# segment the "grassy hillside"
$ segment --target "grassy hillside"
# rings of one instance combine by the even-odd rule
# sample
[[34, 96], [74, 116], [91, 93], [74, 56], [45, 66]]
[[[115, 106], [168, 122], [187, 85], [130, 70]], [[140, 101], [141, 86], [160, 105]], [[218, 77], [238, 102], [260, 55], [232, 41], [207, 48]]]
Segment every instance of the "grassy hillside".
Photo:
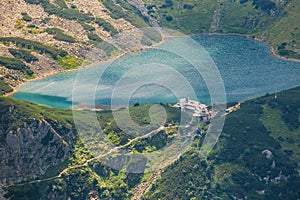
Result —
[[202, 1], [192, 0], [185, 0], [181, 1], [169, 0], [162, 1], [152, 0], [144, 0], [149, 14], [158, 20], [162, 26], [181, 31], [188, 34], [193, 33], [212, 32], [246, 34], [251, 35], [272, 45], [275, 51], [282, 56], [299, 59], [299, 20], [296, 20], [299, 18], [300, 0], [281, 1], [273, 0], [239, 0], [241, 1], [229, 0], [214, 1], [206, 0]]
[[70, 110], [58, 109], [54, 109], [47, 107], [34, 104], [6, 97], [0, 97], [0, 115], [3, 116], [1, 121], [1, 125], [2, 131], [6, 131], [10, 129], [15, 129], [24, 123], [28, 121], [35, 120], [45, 120], [49, 122], [54, 128], [58, 133], [64, 133], [63, 129], [72, 129], [74, 125], [73, 120], [72, 113]]
[[[207, 158], [200, 158], [198, 153], [203, 139], [196, 137], [188, 152], [183, 155], [176, 161], [164, 170], [150, 189], [143, 199], [223, 199], [241, 198], [260, 199], [299, 199], [299, 189], [300, 179], [298, 174], [300, 154], [299, 144], [300, 132], [299, 102], [300, 87], [273, 95], [269, 95], [244, 102], [240, 109], [227, 116], [223, 132], [217, 144]], [[87, 144], [91, 135], [86, 131], [85, 136], [80, 134], [80, 140], [75, 141], [72, 153], [66, 161], [51, 168], [41, 177], [35, 178], [41, 181], [25, 182], [21, 185], [16, 185], [6, 188], [6, 197], [13, 199], [41, 199], [48, 198], [65, 199], [69, 197], [73, 199], [83, 199], [87, 197], [98, 197], [102, 199], [130, 199], [136, 186], [140, 183], [148, 181], [152, 173], [134, 174], [126, 172], [131, 162], [124, 165], [121, 171], [110, 168], [93, 157], [93, 145], [98, 145], [92, 141]], [[97, 117], [104, 130], [106, 139], [118, 146], [130, 143], [126, 148], [136, 154], [141, 154], [158, 150], [176, 135], [172, 134], [171, 129], [176, 132], [176, 128], [172, 127], [156, 134], [149, 138], [137, 140], [131, 144], [132, 136], [127, 135], [119, 129], [113, 120], [111, 111], [97, 112]], [[72, 119], [70, 111], [47, 108], [6, 98], [1, 98], [1, 106], [5, 112], [7, 106], [14, 105], [20, 114], [20, 121], [16, 118], [10, 117], [4, 122], [12, 130], [18, 127], [18, 122], [30, 118], [43, 118], [52, 123], [60, 132], [66, 127], [72, 126]], [[143, 126], [147, 125], [150, 119], [148, 115], [149, 105], [132, 107], [130, 112], [134, 121]], [[168, 115], [167, 123], [178, 124], [180, 120], [180, 114], [177, 109], [166, 107]]]
[[274, 46], [275, 51], [279, 53], [280, 55], [298, 59], [300, 59], [299, 53], [300, 35], [299, 20], [296, 20], [299, 18], [300, 2], [298, 1], [290, 1], [284, 9], [280, 17], [275, 24], [274, 24], [267, 29], [260, 33], [261, 37], [265, 38], [266, 41], [269, 41], [272, 46]]
[[[62, 199], [66, 199], [69, 197], [72, 199], [84, 199], [89, 196], [97, 196], [102, 199], [129, 199], [132, 194], [133, 189], [142, 179], [145, 174], [139, 173], [130, 173], [126, 171], [134, 164], [135, 160], [130, 161], [123, 166], [121, 171], [116, 170], [107, 166], [93, 157], [99, 155], [92, 149], [97, 149], [100, 145], [95, 132], [87, 130], [83, 133], [80, 133], [74, 142], [72, 148], [72, 152], [67, 160], [59, 164], [48, 169], [44, 175], [34, 179], [39, 181], [28, 181], [5, 188], [6, 192], [5, 198], [18, 199], [45, 199], [49, 198]], [[15, 130], [22, 121], [27, 121], [31, 119], [44, 119], [48, 121], [56, 127], [61, 128], [56, 131], [63, 134], [65, 127], [73, 127], [72, 116], [71, 111], [41, 107], [33, 104], [2, 97], [0, 100], [0, 104], [3, 109], [2, 115], [6, 116], [3, 122], [8, 129]], [[173, 138], [177, 128], [172, 127], [173, 132], [168, 129], [161, 131], [149, 138], [135, 140], [135, 142], [129, 142], [135, 137], [125, 134], [117, 125], [113, 118], [111, 110], [97, 113], [97, 117], [103, 129], [107, 139], [117, 147], [128, 143], [127, 149], [138, 154], [158, 150], [167, 144], [167, 142]], [[142, 126], [148, 125], [150, 121], [148, 113], [151, 105], [131, 107], [130, 112], [134, 121]], [[167, 111], [168, 115], [166, 123], [180, 124], [180, 110], [163, 105]], [[8, 108], [11, 105], [15, 106], [14, 115], [10, 115]], [[82, 111], [82, 116], [86, 117], [90, 113]]]
[[[241, 109], [228, 115], [225, 124], [223, 131], [218, 143], [212, 151], [207, 159], [199, 158], [196, 147], [163, 172], [160, 179], [153, 185], [149, 192], [145, 195], [144, 199], [233, 199], [237, 198], [242, 199], [248, 198], [249, 199], [297, 199], [300, 197], [299, 188], [300, 182], [299, 171], [299, 154], [300, 122], [299, 114], [300, 106], [299, 102], [300, 94], [300, 87], [278, 93], [276, 99], [274, 95], [270, 95], [245, 102], [241, 105]], [[266, 153], [270, 151], [272, 155], [268, 157]]]
[[194, 33], [208, 32], [212, 22], [213, 18], [214, 11], [218, 5], [217, 1], [205, 0], [204, 1], [190, 0], [179, 1], [171, 0], [160, 1], [156, 0], [144, 0], [149, 14], [158, 20], [163, 27], [167, 27], [175, 30], [179, 30], [189, 34]]

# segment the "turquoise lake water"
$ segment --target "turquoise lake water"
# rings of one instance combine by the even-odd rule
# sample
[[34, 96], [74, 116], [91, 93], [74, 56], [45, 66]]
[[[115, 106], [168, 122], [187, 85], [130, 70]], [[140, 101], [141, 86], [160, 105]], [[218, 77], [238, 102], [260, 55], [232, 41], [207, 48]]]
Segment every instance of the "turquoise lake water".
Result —
[[[12, 97], [58, 108], [69, 108], [73, 103], [90, 105], [94, 103], [110, 105], [113, 97], [113, 105], [127, 105], [128, 101], [131, 105], [136, 102], [143, 103], [176, 103], [177, 99], [186, 96], [193, 96], [193, 91], [198, 99], [205, 103], [211, 103], [210, 94], [220, 90], [213, 89], [219, 85], [213, 85], [217, 75], [209, 66], [214, 65], [218, 69], [225, 86], [227, 102], [238, 101], [294, 87], [300, 85], [300, 63], [276, 58], [271, 53], [266, 45], [242, 36], [224, 35], [200, 35], [192, 38], [204, 48], [195, 54], [193, 46], [190, 50], [179, 43], [185, 43], [185, 38], [176, 38], [165, 41], [160, 47], [123, 57], [112, 62], [76, 71], [60, 74], [43, 79], [26, 83]], [[199, 61], [201, 67], [196, 69], [192, 64]], [[178, 49], [179, 55], [165, 49]], [[190, 52], [191, 58], [183, 57]], [[187, 83], [192, 87], [188, 88]], [[203, 74], [207, 77], [202, 78]]]

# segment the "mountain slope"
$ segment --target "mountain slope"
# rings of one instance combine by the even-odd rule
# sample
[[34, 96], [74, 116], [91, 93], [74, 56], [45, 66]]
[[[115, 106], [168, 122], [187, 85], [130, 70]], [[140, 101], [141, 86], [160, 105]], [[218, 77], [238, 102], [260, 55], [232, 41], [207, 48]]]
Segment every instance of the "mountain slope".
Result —
[[[42, 77], [65, 70], [74, 69], [91, 62], [91, 59], [102, 60], [121, 54], [120, 47], [112, 41], [111, 36], [118, 34], [120, 32], [133, 29], [136, 27], [145, 27], [149, 26], [144, 19], [138, 10], [125, 1], [118, 1], [118, 5], [110, 1], [106, 1], [100, 2], [96, 0], [90, 1], [38, 0], [20, 0], [16, 1], [0, 1], [0, 19], [1, 23], [0, 32], [0, 73], [1, 79], [14, 87], [29, 79], [37, 77]], [[142, 32], [135, 33], [138, 44], [143, 36]], [[91, 52], [97, 52], [97, 58], [91, 58]]]
[[0, 114], [1, 118], [0, 125], [0, 153], [1, 161], [0, 166], [1, 170], [0, 175], [0, 185], [8, 185], [36, 178], [44, 174], [48, 168], [55, 166], [68, 158], [73, 147], [76, 136], [76, 132], [73, 128], [72, 119], [69, 111], [57, 110], [54, 113], [51, 109], [24, 102], [1, 97], [0, 100]]
[[298, 27], [300, 26], [298, 18], [299, 18], [300, 0], [294, 0], [283, 1], [275, 0], [242, 0], [238, 1], [232, 0], [226, 0], [214, 1], [206, 0], [202, 1], [194, 0], [185, 0], [181, 1], [167, 0], [163, 1], [153, 0], [144, 0], [148, 9], [148, 13], [159, 21], [162, 26], [181, 31], [188, 34], [195, 33], [209, 32], [247, 34], [272, 45], [276, 53], [284, 57], [296, 58], [299, 59], [299, 37], [300, 31]]
[[[299, 0], [280, 1], [276, 0], [243, 0], [239, 1], [229, 0], [216, 1], [206, 0], [202, 1], [194, 0], [175, 1], [171, 0], [160, 1], [154, 0], [115, 0], [111, 1], [105, 0], [82, 0], [74, 0], [70, 1], [60, 0], [20, 0], [16, 1], [0, 1], [0, 78], [11, 86], [15, 87], [32, 78], [40, 77], [70, 69], [74, 69], [92, 62], [106, 59], [125, 53], [129, 41], [116, 42], [112, 37], [116, 34], [131, 30], [132, 37], [137, 38], [131, 41], [136, 49], [143, 49], [161, 40], [135, 28], [159, 27], [159, 26], [173, 29], [188, 34], [195, 34], [207, 32], [248, 34], [273, 46], [275, 52], [284, 57], [299, 59], [299, 19]], [[2, 91], [7, 91], [4, 85], [0, 84]]]
[[232, 113], [227, 116], [223, 132], [217, 144], [207, 159], [199, 157], [197, 151], [199, 143], [194, 144], [196, 147], [171, 166], [164, 170], [160, 178], [152, 187], [149, 192], [145, 195], [144, 199], [259, 199], [299, 199], [300, 195], [299, 186], [300, 186], [299, 163], [300, 156], [299, 151], [300, 134], [299, 121], [300, 106], [299, 102], [300, 94], [300, 87], [291, 90], [283, 91], [275, 95], [269, 95], [248, 101], [242, 104], [240, 109]]
[[[223, 132], [217, 144], [207, 158], [200, 158], [198, 152], [202, 142], [201, 137], [196, 137], [189, 151], [160, 173], [154, 176], [151, 172], [134, 174], [125, 171], [130, 167], [130, 162], [124, 165], [121, 172], [110, 168], [94, 157], [91, 150], [99, 144], [90, 142], [88, 150], [82, 141], [88, 140], [91, 135], [88, 131], [78, 140], [77, 135], [73, 128], [72, 117], [70, 111], [47, 108], [2, 97], [0, 100], [2, 121], [1, 130], [1, 183], [5, 186], [9, 183], [10, 187], [1, 187], [6, 192], [5, 197], [13, 199], [65, 199], [69, 198], [74, 199], [130, 199], [137, 186], [141, 183], [145, 184], [150, 183], [149, 191], [142, 199], [233, 199], [237, 198], [242, 199], [295, 199], [299, 198], [299, 186], [300, 182], [299, 169], [300, 150], [298, 145], [300, 141], [299, 114], [300, 106], [299, 101], [300, 87], [272, 95], [268, 95], [241, 103], [240, 109], [227, 115]], [[111, 112], [105, 111], [97, 114], [99, 121], [104, 128], [107, 139], [111, 140], [117, 147], [128, 143], [127, 149], [140, 155], [160, 148], [176, 135], [171, 134], [172, 127], [165, 132], [160, 132], [148, 139], [134, 140], [120, 130], [113, 121]], [[149, 105], [131, 108], [132, 118], [142, 125], [148, 124], [149, 118], [148, 114]], [[166, 107], [168, 113], [168, 123], [175, 124], [180, 121], [180, 112], [176, 109]], [[12, 172], [19, 176], [13, 176], [10, 169], [16, 169]]]

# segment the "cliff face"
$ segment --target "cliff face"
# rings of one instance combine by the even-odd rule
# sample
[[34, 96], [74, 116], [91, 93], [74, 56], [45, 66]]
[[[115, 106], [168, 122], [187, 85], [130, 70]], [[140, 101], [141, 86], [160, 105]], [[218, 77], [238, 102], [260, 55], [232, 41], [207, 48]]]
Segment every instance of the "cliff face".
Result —
[[[7, 185], [20, 182], [27, 180], [34, 179], [43, 175], [49, 167], [54, 166], [64, 161], [68, 158], [74, 139], [74, 134], [71, 128], [63, 127], [58, 130], [59, 127], [49, 118], [38, 115], [38, 119], [26, 116], [26, 114], [31, 114], [32, 110], [23, 110], [23, 105], [16, 102], [5, 99], [5, 103], [1, 102], [0, 125], [0, 185]], [[6, 123], [8, 119], [10, 123]]]

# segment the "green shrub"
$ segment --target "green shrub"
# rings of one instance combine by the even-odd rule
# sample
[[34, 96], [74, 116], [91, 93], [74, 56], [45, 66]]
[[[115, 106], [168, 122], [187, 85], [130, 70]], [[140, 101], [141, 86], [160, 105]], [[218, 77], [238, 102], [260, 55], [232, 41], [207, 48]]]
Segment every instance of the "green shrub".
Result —
[[194, 7], [193, 5], [185, 4], [183, 6], [184, 9], [192, 10]]
[[93, 31], [96, 29], [94, 27], [88, 24], [84, 23], [80, 23], [84, 30], [89, 31]]
[[293, 58], [300, 59], [300, 54], [297, 53], [291, 50], [285, 49], [279, 49], [278, 53], [280, 53], [278, 54], [284, 57]]
[[53, 38], [57, 40], [63, 41], [71, 43], [74, 43], [75, 41], [75, 39], [73, 37], [63, 33], [59, 34], [56, 34]]
[[171, 21], [173, 20], [173, 17], [171, 16], [166, 16], [166, 20], [170, 22]]
[[106, 8], [110, 11], [110, 16], [115, 19], [118, 19], [123, 18], [130, 22], [133, 25], [137, 27], [143, 27], [148, 26], [148, 19], [143, 16], [139, 10], [135, 7], [131, 5], [131, 4], [124, 0], [114, 0], [116, 1], [108, 0], [103, 0], [102, 2]]
[[29, 50], [35, 51], [41, 54], [46, 54], [50, 56], [55, 60], [59, 57], [57, 56], [64, 57], [68, 55], [68, 54], [66, 51], [42, 44], [41, 42], [34, 41], [16, 37], [2, 37], [1, 39], [0, 37], [0, 42], [7, 43], [12, 43], [16, 45], [17, 47], [22, 48], [31, 49]]
[[90, 14], [80, 12], [77, 10], [71, 8], [67, 8], [64, 1], [62, 0], [56, 0], [56, 2], [59, 6], [59, 7], [55, 5], [50, 3], [49, 0], [24, 0], [28, 3], [32, 4], [41, 5], [48, 14], [52, 15], [56, 15], [59, 17], [70, 20], [76, 20], [80, 22], [90, 22], [94, 20], [94, 17]]
[[168, 8], [173, 6], [173, 4], [172, 0], [165, 0], [165, 3], [161, 6], [160, 7], [161, 9]]
[[97, 34], [93, 33], [88, 33], [88, 35], [87, 35], [89, 40], [97, 42], [99, 42], [99, 43], [103, 41]]
[[75, 39], [71, 36], [68, 35], [64, 33], [64, 31], [58, 28], [48, 28], [47, 27], [46, 32], [55, 36], [53, 38], [58, 40], [67, 42], [72, 43], [76, 42], [75, 41]]
[[4, 80], [0, 79], [0, 96], [13, 91], [13, 90]]
[[95, 20], [95, 24], [96, 22], [99, 26], [103, 27], [103, 30], [107, 32], [109, 32], [113, 35], [117, 34], [118, 32], [112, 25], [103, 19], [101, 18], [96, 18]]
[[36, 25], [32, 24], [30, 24], [26, 27], [31, 28], [37, 28]]
[[22, 59], [26, 62], [28, 63], [36, 61], [38, 61], [38, 58], [34, 56], [30, 53], [31, 52], [27, 50], [23, 50], [17, 49], [9, 48], [9, 52], [16, 58]]
[[68, 9], [68, 7], [65, 2], [64, 0], [55, 0], [55, 3], [61, 7], [61, 8], [65, 8]]
[[22, 15], [22, 20], [27, 21], [27, 22], [32, 21], [32, 18], [26, 13], [21, 13]]
[[0, 56], [0, 65], [1, 65], [9, 69], [16, 70], [20, 71], [26, 75], [30, 75], [29, 76], [33, 75], [33, 71], [31, 71], [29, 67], [24, 63], [20, 60], [15, 58]]
[[276, 8], [276, 4], [270, 0], [253, 0], [253, 4], [255, 7], [256, 8], [260, 8], [265, 11], [270, 11], [268, 10], [274, 9]]
[[46, 31], [48, 34], [55, 35], [59, 33], [63, 33], [64, 31], [58, 28], [47, 28]]

